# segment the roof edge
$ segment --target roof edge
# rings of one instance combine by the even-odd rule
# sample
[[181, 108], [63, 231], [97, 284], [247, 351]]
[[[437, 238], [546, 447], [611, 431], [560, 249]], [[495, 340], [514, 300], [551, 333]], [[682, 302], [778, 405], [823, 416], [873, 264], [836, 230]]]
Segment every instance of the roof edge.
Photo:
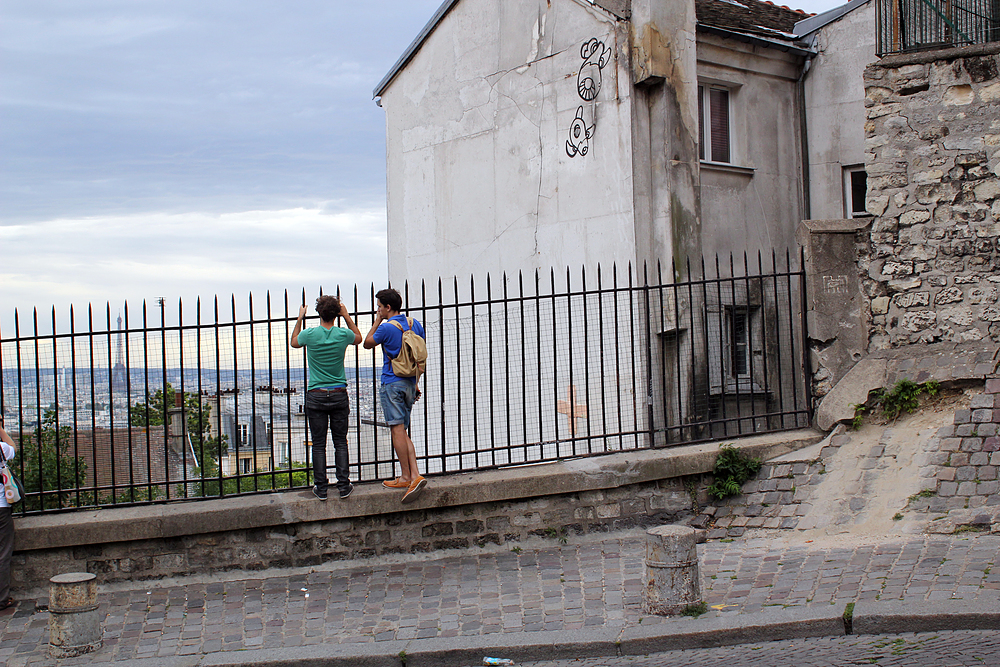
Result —
[[435, 13], [385, 76], [373, 90], [373, 99], [380, 97], [399, 72], [404, 68], [415, 55], [422, 45], [451, 9], [457, 4], [460, 0], [445, 0]]
[[794, 34], [801, 39], [819, 30], [829, 24], [841, 18], [845, 15], [867, 4], [871, 0], [850, 0], [848, 3], [795, 23], [794, 28]]
[[743, 42], [757, 44], [762, 46], [809, 57], [815, 56], [816, 52], [806, 47], [788, 42], [771, 39], [757, 34], [731, 30], [714, 26], [699, 23], [695, 26], [697, 31]]

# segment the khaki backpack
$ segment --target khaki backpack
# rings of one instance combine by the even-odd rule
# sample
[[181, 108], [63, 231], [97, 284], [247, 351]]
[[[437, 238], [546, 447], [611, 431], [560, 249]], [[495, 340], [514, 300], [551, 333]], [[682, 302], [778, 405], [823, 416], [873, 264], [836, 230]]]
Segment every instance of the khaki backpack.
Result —
[[425, 372], [427, 355], [426, 341], [412, 330], [413, 324], [413, 319], [407, 316], [408, 330], [404, 330], [401, 324], [395, 320], [390, 320], [402, 333], [402, 340], [400, 350], [397, 356], [391, 360], [392, 371], [397, 377], [414, 377], [418, 379]]

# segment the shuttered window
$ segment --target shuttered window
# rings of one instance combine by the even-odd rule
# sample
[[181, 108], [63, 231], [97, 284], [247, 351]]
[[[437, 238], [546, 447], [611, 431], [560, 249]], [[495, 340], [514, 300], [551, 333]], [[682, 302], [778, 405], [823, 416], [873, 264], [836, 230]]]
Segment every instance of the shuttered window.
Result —
[[703, 160], [707, 159], [713, 162], [731, 163], [730, 139], [730, 112], [729, 105], [730, 91], [724, 88], [704, 85], [699, 85], [699, 157]]

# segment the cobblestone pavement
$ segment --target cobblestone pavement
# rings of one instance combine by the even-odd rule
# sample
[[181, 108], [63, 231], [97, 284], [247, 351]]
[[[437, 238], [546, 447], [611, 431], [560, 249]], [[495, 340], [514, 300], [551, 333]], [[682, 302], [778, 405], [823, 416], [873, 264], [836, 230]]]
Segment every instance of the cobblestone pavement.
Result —
[[777, 641], [716, 648], [665, 652], [641, 656], [609, 657], [520, 663], [520, 667], [655, 667], [671, 665], [718, 667], [772, 667], [779, 665], [802, 667], [842, 667], [858, 665], [890, 667], [993, 667], [1000, 664], [1000, 632], [990, 631], [948, 631], [933, 633], [832, 637]]
[[[59, 661], [62, 666], [251, 649], [566, 630], [596, 626], [611, 628], [662, 623], [663, 618], [644, 616], [640, 605], [645, 537], [634, 533], [534, 549], [450, 556], [433, 560], [372, 564], [247, 579], [123, 590], [100, 594], [100, 612], [104, 620], [104, 647], [82, 658]], [[1000, 569], [997, 564], [1000, 536], [970, 533], [962, 536], [912, 537], [875, 545], [784, 545], [781, 541], [762, 538], [736, 542], [710, 542], [699, 547], [704, 600], [727, 613], [752, 613], [776, 606], [840, 605], [864, 600], [956, 600], [956, 611], [975, 609], [976, 603], [1000, 601]], [[31, 665], [57, 664], [47, 657], [48, 613], [22, 601], [13, 612], [0, 612], [0, 662]]]

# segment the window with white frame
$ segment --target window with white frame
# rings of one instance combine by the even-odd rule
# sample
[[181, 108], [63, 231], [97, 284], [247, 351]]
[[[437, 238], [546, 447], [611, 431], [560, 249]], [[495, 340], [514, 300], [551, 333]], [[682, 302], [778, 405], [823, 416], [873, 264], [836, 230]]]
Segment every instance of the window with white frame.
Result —
[[252, 472], [252, 458], [244, 458], [240, 460], [242, 465], [242, 474], [248, 474]]
[[730, 89], [720, 86], [701, 83], [698, 87], [699, 119], [699, 156], [701, 160], [722, 163], [732, 163], [730, 123]]
[[238, 424], [239, 435], [238, 436], [240, 445], [246, 445], [248, 442], [248, 424]]
[[865, 216], [869, 215], [866, 208], [867, 182], [867, 175], [863, 165], [844, 167], [843, 179], [845, 210], [845, 217], [850, 218]]

